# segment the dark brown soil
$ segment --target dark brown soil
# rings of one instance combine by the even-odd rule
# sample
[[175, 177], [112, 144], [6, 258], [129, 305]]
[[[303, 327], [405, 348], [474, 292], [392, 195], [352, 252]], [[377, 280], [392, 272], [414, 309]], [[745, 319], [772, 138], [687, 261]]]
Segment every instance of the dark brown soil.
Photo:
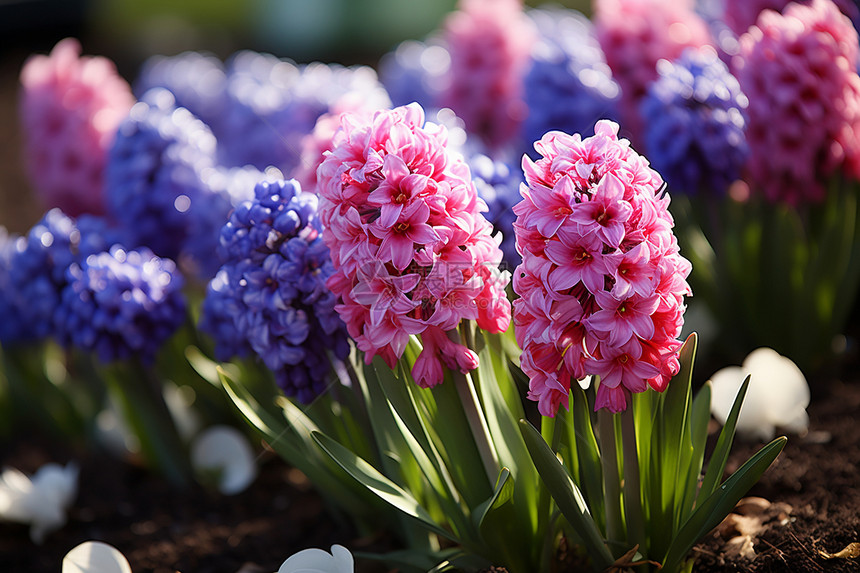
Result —
[[[384, 539], [359, 538], [346, 521], [337, 521], [304, 477], [267, 452], [260, 457], [260, 476], [249, 489], [235, 496], [225, 496], [197, 485], [181, 490], [170, 486], [165, 480], [144, 469], [102, 453], [71, 449], [23, 435], [11, 444], [0, 445], [0, 465], [15, 467], [30, 474], [44, 463], [75, 461], [80, 466], [79, 492], [65, 527], [49, 535], [42, 546], [31, 543], [28, 526], [0, 522], [0, 571], [7, 573], [59, 572], [63, 556], [71, 549], [86, 540], [99, 540], [113, 545], [125, 555], [135, 573], [237, 573], [273, 572], [293, 553], [309, 547], [329, 548], [336, 543], [349, 547], [351, 551], [385, 551], [388, 547]], [[356, 571], [370, 573], [386, 570], [374, 562], [362, 562]]]
[[[263, 454], [259, 479], [245, 492], [228, 498], [197, 486], [177, 491], [159, 477], [140, 468], [91, 451], [73, 451], [34, 437], [21, 435], [10, 444], [0, 445], [0, 463], [31, 472], [44, 463], [77, 460], [81, 468], [80, 491], [65, 527], [49, 536], [41, 547], [31, 543], [27, 526], [0, 523], [0, 571], [39, 573], [58, 572], [63, 555], [78, 543], [92, 539], [109, 542], [125, 554], [136, 573], [228, 573], [275, 570], [286, 557], [301, 549], [343, 544], [355, 552], [392, 550], [389, 540], [360, 538], [348, 524], [336, 520], [302, 476], [268, 453]], [[860, 402], [860, 385], [835, 382], [810, 407], [810, 433], [804, 438], [792, 436], [780, 457], [749, 494], [774, 503], [758, 515], [763, 527], [750, 539], [756, 557], [740, 557], [733, 548], [737, 532], [727, 528], [711, 534], [695, 549], [698, 572], [837, 572], [860, 571], [860, 561], [853, 559], [825, 559], [820, 552], [835, 553], [860, 539], [860, 426], [855, 420]], [[729, 467], [730, 472], [756, 451], [759, 445], [736, 441]], [[358, 571], [379, 572], [387, 570], [377, 563], [358, 560]]]

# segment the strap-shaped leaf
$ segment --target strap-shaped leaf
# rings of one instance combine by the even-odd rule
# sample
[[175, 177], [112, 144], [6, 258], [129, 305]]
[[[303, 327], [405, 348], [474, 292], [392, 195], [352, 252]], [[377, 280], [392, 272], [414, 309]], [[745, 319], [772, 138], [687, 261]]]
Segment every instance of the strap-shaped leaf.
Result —
[[498, 508], [510, 501], [514, 493], [514, 481], [508, 468], [502, 468], [494, 488], [492, 496], [476, 507], [473, 514], [473, 518], [476, 530], [480, 531], [483, 524], [488, 516], [493, 510]]
[[704, 500], [714, 492], [723, 474], [728, 458], [735, 434], [736, 426], [742, 405], [750, 383], [750, 378], [748, 375], [740, 388], [736, 397], [729, 415], [721, 431], [713, 453], [712, 453], [704, 479], [696, 500]]
[[593, 561], [596, 570], [603, 570], [613, 564], [614, 560], [597, 528], [581, 493], [541, 435], [527, 420], [520, 420], [519, 425], [528, 450], [542, 480], [562, 513], [580, 537]]
[[405, 514], [419, 521], [427, 530], [454, 541], [450, 533], [439, 526], [413, 496], [389, 479], [363, 459], [359, 457], [328, 436], [319, 432], [313, 432], [312, 436], [319, 446], [339, 465], [348, 473], [370, 491], [384, 501]]
[[726, 517], [740, 500], [758, 480], [779, 454], [788, 440], [780, 436], [765, 446], [735, 472], [709, 497], [698, 507], [683, 525], [670, 546], [663, 564], [663, 570], [673, 573], [695, 544]]

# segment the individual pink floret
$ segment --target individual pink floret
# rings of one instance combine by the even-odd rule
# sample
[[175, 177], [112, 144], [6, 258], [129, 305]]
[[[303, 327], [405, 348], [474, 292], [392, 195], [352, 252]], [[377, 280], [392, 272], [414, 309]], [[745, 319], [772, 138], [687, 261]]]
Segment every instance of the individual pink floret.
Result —
[[536, 35], [533, 22], [524, 14], [522, 0], [461, 0], [457, 11], [450, 14], [444, 25], [443, 37], [451, 58], [447, 90], [442, 94], [442, 103], [453, 110], [465, 123], [466, 130], [481, 137], [485, 145], [496, 148], [512, 144], [528, 111], [523, 98], [525, 77], [528, 71], [531, 51]]
[[678, 58], [686, 47], [700, 47], [714, 44], [707, 23], [695, 12], [693, 0], [593, 0], [595, 32], [613, 76], [621, 89], [620, 111], [622, 124], [637, 143], [641, 138], [642, 121], [639, 110], [639, 103], [646, 92], [649, 84], [658, 77], [657, 62], [661, 59], [672, 61]]
[[329, 150], [317, 171], [317, 190], [320, 196], [320, 217], [325, 226], [324, 239], [329, 247], [336, 271], [326, 284], [341, 301], [336, 309], [368, 362], [378, 354], [392, 367], [402, 354], [411, 336], [419, 334], [424, 348], [412, 370], [417, 383], [427, 388], [443, 381], [443, 367], [464, 372], [477, 367], [477, 355], [451, 338], [462, 320], [476, 320], [478, 326], [493, 333], [507, 330], [512, 313], [505, 291], [510, 275], [498, 269], [502, 256], [498, 239], [491, 236], [492, 226], [481, 214], [487, 206], [479, 199], [463, 157], [447, 148], [447, 133], [444, 127], [425, 122], [424, 111], [417, 103], [371, 114], [343, 114]]
[[103, 189], [103, 173], [108, 149], [112, 142], [119, 123], [125, 118], [135, 101], [128, 83], [118, 75], [115, 65], [105, 57], [81, 57], [81, 45], [76, 39], [68, 38], [59, 42], [48, 56], [36, 55], [29, 57], [21, 71], [20, 113], [26, 166], [35, 189], [46, 208], [58, 207], [73, 217], [85, 213], [100, 214], [104, 212]]
[[542, 157], [536, 161], [522, 158], [526, 181], [521, 188], [523, 200], [515, 206], [517, 246], [524, 260], [514, 273], [514, 291], [521, 296], [513, 302], [517, 341], [522, 349], [521, 368], [530, 377], [529, 398], [538, 402], [540, 413], [553, 417], [561, 404], [567, 407], [571, 382], [592, 375], [599, 376], [595, 408], [618, 412], [627, 408], [627, 395], [644, 391], [649, 386], [661, 392], [678, 369], [679, 336], [683, 324], [684, 296], [692, 295], [686, 280], [692, 267], [680, 254], [660, 176], [648, 166], [647, 161], [631, 149], [627, 140], [617, 138], [618, 125], [605, 120], [596, 123], [595, 135], [584, 140], [579, 136], [550, 131], [534, 146]]
[[732, 60], [735, 75], [749, 100], [746, 136], [750, 151], [747, 167], [754, 185], [771, 201], [783, 201], [794, 205], [806, 202], [821, 202], [825, 196], [826, 180], [835, 170], [842, 170], [853, 179], [860, 177], [860, 78], [857, 73], [858, 55], [858, 35], [851, 22], [830, 0], [814, 0], [807, 5], [790, 4], [782, 14], [768, 10], [761, 14], [756, 25], [740, 38], [739, 55]]

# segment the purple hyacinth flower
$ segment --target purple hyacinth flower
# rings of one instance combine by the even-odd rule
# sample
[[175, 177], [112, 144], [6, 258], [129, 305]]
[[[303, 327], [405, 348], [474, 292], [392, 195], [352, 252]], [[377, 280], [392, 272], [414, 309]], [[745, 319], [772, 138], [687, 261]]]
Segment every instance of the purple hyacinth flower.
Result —
[[216, 358], [225, 360], [233, 356], [245, 356], [252, 352], [273, 372], [276, 381], [286, 394], [307, 403], [325, 390], [331, 368], [328, 351], [340, 360], [345, 359], [349, 351], [345, 326], [334, 311], [336, 300], [324, 283], [334, 271], [327, 248], [322, 240], [315, 195], [302, 191], [297, 181], [283, 181], [257, 183], [254, 198], [238, 205], [222, 230], [219, 252], [224, 263], [208, 287], [202, 310], [200, 329], [214, 338]]
[[378, 107], [388, 107], [388, 96], [372, 69], [365, 66], [347, 67], [317, 63], [302, 65], [267, 54], [241, 50], [227, 61], [227, 109], [217, 129], [219, 162], [226, 166], [252, 165], [261, 170], [273, 165], [289, 175], [298, 166], [302, 149], [301, 140], [312, 132], [318, 118], [324, 114], [337, 109], [346, 100], [357, 100], [367, 105], [371, 102], [379, 102]]
[[57, 336], [62, 344], [94, 352], [102, 363], [138, 358], [145, 364], [152, 362], [161, 346], [182, 325], [186, 315], [186, 302], [182, 291], [183, 281], [172, 260], [159, 258], [146, 248], [127, 251], [117, 245], [108, 251], [92, 255], [67, 267], [67, 281], [56, 315]]
[[651, 84], [641, 104], [641, 113], [646, 127], [644, 141], [652, 166], [661, 173], [671, 190], [688, 194], [724, 194], [731, 183], [739, 178], [748, 154], [748, 148], [744, 134], [747, 99], [740, 89], [738, 82], [712, 48], [687, 49], [676, 62], [661, 61], [658, 65], [659, 79]]
[[380, 80], [388, 92], [393, 106], [400, 106], [415, 102], [419, 103], [424, 109], [439, 107], [439, 99], [445, 88], [444, 82], [448, 79], [446, 75], [450, 66], [450, 55], [446, 49], [437, 42], [420, 42], [413, 40], [408, 40], [401, 43], [393, 50], [383, 55], [378, 64]]
[[597, 120], [616, 117], [620, 90], [605, 59], [591, 23], [585, 16], [574, 10], [553, 7], [529, 10], [528, 14], [538, 29], [538, 40], [532, 50], [530, 69], [526, 77], [524, 98], [528, 107], [528, 114], [522, 126], [522, 138], [529, 154], [535, 159], [539, 157], [531, 145], [549, 131], [557, 130], [569, 133], [591, 133]]
[[524, 180], [523, 174], [516, 162], [495, 160], [484, 154], [479, 153], [470, 157], [468, 161], [479, 197], [487, 203], [489, 210], [484, 216], [493, 224], [494, 232], [502, 232], [501, 248], [503, 252], [503, 260], [509, 270], [514, 270], [523, 260], [516, 249], [513, 225], [516, 217], [512, 209], [522, 198], [519, 191], [520, 185]]
[[66, 270], [71, 265], [110, 247], [109, 241], [116, 241], [116, 236], [104, 221], [95, 217], [81, 217], [81, 225], [58, 209], [51, 209], [25, 236], [8, 239], [3, 248], [2, 263], [2, 284], [4, 304], [14, 309], [10, 314], [10, 320], [17, 324], [6, 329], [0, 340], [5, 343], [20, 343], [38, 341], [54, 334], [54, 316], [60, 302], [61, 293], [67, 282]]
[[177, 107], [184, 107], [217, 132], [227, 104], [226, 83], [226, 73], [223, 62], [213, 55], [197, 52], [186, 52], [173, 56], [155, 55], [145, 61], [138, 76], [133, 85], [134, 94], [140, 99], [149, 90], [157, 87], [166, 89], [173, 94]]
[[203, 173], [215, 166], [215, 139], [209, 128], [186, 109], [177, 107], [171, 92], [156, 87], [133, 107], [129, 117], [121, 124], [110, 152], [106, 172], [106, 196], [109, 213], [126, 233], [124, 244], [130, 247], [146, 246], [158, 255], [178, 260], [190, 235], [194, 217], [211, 207], [213, 195], [203, 180]]

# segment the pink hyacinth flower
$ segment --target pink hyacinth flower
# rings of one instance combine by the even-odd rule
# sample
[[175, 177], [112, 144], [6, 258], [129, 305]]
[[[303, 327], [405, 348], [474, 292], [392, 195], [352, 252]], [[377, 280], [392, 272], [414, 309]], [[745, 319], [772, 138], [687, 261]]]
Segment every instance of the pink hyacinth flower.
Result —
[[858, 55], [858, 35], [851, 22], [830, 0], [814, 0], [807, 5], [790, 4], [782, 15], [773, 11], [764, 11], [754, 26], [740, 38], [739, 54], [732, 59], [733, 69], [742, 89], [749, 99], [747, 136], [750, 152], [747, 167], [753, 182], [768, 200], [795, 204], [823, 201], [825, 194], [825, 181], [835, 170], [842, 170], [853, 179], [860, 178], [860, 78], [857, 73]]
[[425, 122], [423, 110], [417, 103], [369, 115], [342, 114], [340, 127], [332, 139], [332, 147], [317, 170], [317, 189], [320, 196], [320, 215], [325, 227], [323, 237], [331, 252], [336, 271], [326, 284], [342, 300], [336, 309], [368, 362], [377, 354], [393, 367], [412, 335], [419, 335], [424, 347], [412, 370], [417, 384], [428, 388], [443, 381], [443, 367], [464, 372], [477, 367], [477, 357], [474, 352], [450, 339], [448, 333], [457, 329], [461, 320], [476, 320], [480, 327], [496, 333], [507, 329], [512, 311], [504, 292], [510, 276], [498, 270], [502, 255], [498, 240], [490, 235], [492, 227], [480, 214], [487, 207], [477, 196], [468, 166], [460, 155], [447, 147], [447, 131], [441, 126]]
[[128, 83], [119, 75], [113, 63], [104, 57], [82, 57], [80, 43], [71, 37], [59, 42], [48, 56], [40, 55], [31, 56], [25, 63], [20, 74], [21, 85], [20, 110], [26, 166], [35, 190], [46, 207], [58, 207], [73, 217], [85, 213], [100, 214], [104, 213], [103, 174], [108, 149], [114, 138], [117, 127], [128, 113], [135, 101]]
[[[766, 10], [781, 12], [790, 4], [792, 0], [722, 0], [722, 18], [735, 34], [739, 36], [744, 33], [755, 24], [760, 14]], [[836, 4], [844, 14], [848, 16], [855, 22], [860, 20], [860, 10], [852, 0], [834, 0]]]
[[523, 97], [523, 86], [536, 33], [532, 22], [523, 11], [522, 0], [461, 0], [458, 9], [449, 16], [444, 25], [443, 36], [451, 59], [446, 90], [441, 97], [444, 106], [449, 107], [465, 122], [466, 130], [479, 136], [487, 146], [497, 148], [511, 144], [527, 114], [527, 109]]
[[639, 103], [646, 92], [649, 84], [658, 77], [657, 62], [661, 59], [672, 61], [678, 58], [687, 46], [697, 48], [714, 44], [707, 23], [695, 12], [693, 0], [594, 0], [594, 21], [596, 34], [614, 78], [621, 88], [620, 106], [622, 124], [636, 142], [641, 139], [642, 120], [639, 115]]
[[595, 125], [595, 135], [586, 139], [558, 132], [547, 133], [534, 147], [543, 156], [536, 161], [522, 159], [527, 183], [522, 188], [523, 200], [515, 207], [517, 244], [524, 261], [515, 272], [514, 291], [521, 296], [513, 303], [517, 341], [522, 349], [521, 366], [530, 379], [528, 398], [537, 401], [540, 414], [554, 416], [560, 404], [567, 405], [571, 381], [594, 375], [599, 377], [595, 408], [618, 412], [626, 408], [628, 395], [652, 388], [661, 392], [679, 368], [677, 354], [681, 343], [677, 340], [683, 324], [684, 297], [692, 294], [686, 280], [692, 267], [680, 254], [660, 176], [618, 134], [618, 125], [604, 120]]

